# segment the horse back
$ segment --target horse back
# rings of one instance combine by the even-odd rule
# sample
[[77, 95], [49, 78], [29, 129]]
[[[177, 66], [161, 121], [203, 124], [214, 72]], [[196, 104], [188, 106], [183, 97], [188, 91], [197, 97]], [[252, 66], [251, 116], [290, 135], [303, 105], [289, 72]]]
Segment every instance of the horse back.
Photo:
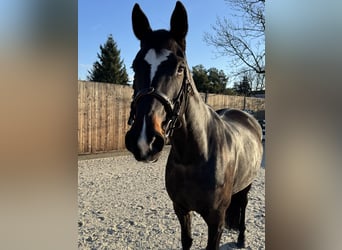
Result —
[[216, 111], [216, 112], [226, 123], [230, 124], [235, 123], [235, 124], [239, 124], [247, 129], [248, 129], [254, 133], [257, 138], [261, 138], [259, 139], [262, 140], [262, 129], [258, 121], [251, 115], [243, 111], [235, 109], [221, 109]]

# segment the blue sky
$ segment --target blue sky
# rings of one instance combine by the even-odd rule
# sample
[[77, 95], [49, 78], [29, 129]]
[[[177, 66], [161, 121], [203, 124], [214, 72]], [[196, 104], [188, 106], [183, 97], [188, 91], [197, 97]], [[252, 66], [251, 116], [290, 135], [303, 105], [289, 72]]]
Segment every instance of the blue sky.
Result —
[[[87, 72], [97, 59], [100, 44], [104, 44], [109, 34], [112, 34], [121, 52], [121, 58], [123, 59], [130, 78], [132, 78], [133, 73], [130, 67], [133, 60], [139, 49], [139, 42], [135, 37], [132, 30], [131, 21], [131, 14], [133, 6], [137, 1], [148, 18], [152, 29], [169, 29], [170, 18], [176, 2], [175, 0], [161, 1], [143, 0], [139, 1], [125, 0], [104, 0], [100, 1], [90, 0], [82, 0], [78, 2], [78, 78], [82, 80], [86, 80]], [[194, 1], [186, 0], [182, 1], [187, 11], [188, 15], [189, 29], [187, 37], [187, 59], [190, 68], [199, 64], [203, 64], [206, 68], [215, 67], [229, 75], [230, 70], [227, 58], [217, 56], [215, 48], [207, 45], [203, 39], [204, 32], [212, 32], [211, 25], [215, 24], [217, 17], [230, 17], [230, 10], [224, 0], [213, 0], [215, 1], [201, 0]]]

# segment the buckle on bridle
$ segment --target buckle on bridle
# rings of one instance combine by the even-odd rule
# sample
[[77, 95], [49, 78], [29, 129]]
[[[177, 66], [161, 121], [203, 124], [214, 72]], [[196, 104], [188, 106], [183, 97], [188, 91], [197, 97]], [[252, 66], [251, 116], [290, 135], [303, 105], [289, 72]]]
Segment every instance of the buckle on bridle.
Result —
[[170, 120], [169, 119], [165, 128], [165, 138], [171, 137], [173, 134], [174, 129], [176, 128], [176, 124], [178, 117], [172, 117]]

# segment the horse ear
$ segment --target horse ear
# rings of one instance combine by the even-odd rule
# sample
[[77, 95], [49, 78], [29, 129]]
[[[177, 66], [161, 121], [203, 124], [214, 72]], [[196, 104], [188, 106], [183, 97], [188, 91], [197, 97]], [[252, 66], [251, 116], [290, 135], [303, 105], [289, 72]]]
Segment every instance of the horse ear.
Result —
[[183, 5], [180, 1], [177, 1], [176, 5], [171, 17], [170, 26], [170, 31], [175, 40], [178, 42], [185, 52], [185, 38], [188, 30], [188, 26], [187, 13], [184, 6]]
[[146, 16], [143, 12], [138, 4], [136, 3], [134, 6], [132, 13], [132, 21], [133, 31], [136, 37], [140, 40], [142, 40], [146, 35], [147, 34], [151, 32], [152, 30], [150, 26], [149, 22]]

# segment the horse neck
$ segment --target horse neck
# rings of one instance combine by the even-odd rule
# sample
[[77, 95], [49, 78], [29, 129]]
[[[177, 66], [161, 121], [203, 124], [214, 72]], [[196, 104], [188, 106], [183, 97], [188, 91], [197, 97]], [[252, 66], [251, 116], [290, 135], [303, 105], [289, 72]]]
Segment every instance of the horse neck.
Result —
[[188, 102], [183, 115], [180, 120], [181, 120], [182, 126], [174, 131], [174, 135], [171, 139], [172, 148], [179, 161], [186, 162], [196, 161], [201, 160], [206, 160], [208, 155], [208, 138], [207, 134], [208, 128], [208, 122], [210, 118], [210, 114], [209, 109], [198, 92], [192, 79], [190, 80], [193, 90], [193, 95], [188, 95]]

